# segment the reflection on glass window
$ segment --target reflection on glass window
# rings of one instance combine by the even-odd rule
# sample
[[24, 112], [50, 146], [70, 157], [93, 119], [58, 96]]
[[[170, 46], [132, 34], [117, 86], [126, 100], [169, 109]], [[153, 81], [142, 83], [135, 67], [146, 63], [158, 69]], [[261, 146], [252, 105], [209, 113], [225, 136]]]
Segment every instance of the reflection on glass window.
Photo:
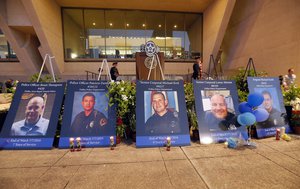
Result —
[[186, 32], [184, 29], [184, 15], [183, 15], [179, 13], [167, 13], [166, 16], [166, 57], [172, 59], [178, 59], [182, 58], [183, 53], [184, 49], [185, 37]]
[[97, 59], [101, 58], [116, 59], [130, 59], [135, 58], [135, 53], [139, 51], [141, 45], [151, 40], [160, 47], [160, 51], [164, 53], [166, 59], [174, 59], [178, 60], [187, 59], [192, 59], [195, 55], [199, 55], [202, 50], [202, 15], [190, 13], [178, 13], [130, 10], [123, 11], [121, 10], [82, 9], [78, 9], [64, 8], [63, 13], [65, 60], [80, 59]]
[[5, 37], [2, 31], [0, 29], [0, 61], [16, 61], [17, 59], [16, 53], [13, 50], [10, 46]]
[[87, 41], [84, 30], [83, 15], [83, 10], [81, 9], [64, 9], [63, 12], [64, 33], [64, 38], [65, 58], [67, 59], [86, 58], [86, 52], [85, 50]]
[[93, 9], [91, 10], [88, 9], [84, 10], [84, 20], [86, 32], [87, 44], [86, 45], [89, 58], [105, 58], [106, 53], [105, 52], [105, 26], [104, 11], [102, 10], [97, 10]]
[[109, 10], [110, 11], [105, 11], [106, 25], [106, 50], [107, 58], [123, 58], [126, 53], [125, 44], [125, 12], [123, 11]]
[[166, 56], [166, 45], [165, 20], [165, 13], [159, 12], [150, 12], [146, 14], [146, 26], [147, 30], [146, 35], [146, 41], [152, 41], [157, 45], [160, 47], [160, 52], [164, 52]]
[[126, 29], [126, 53], [125, 58], [133, 58], [135, 57], [135, 53], [140, 51], [140, 46], [146, 42], [145, 38], [146, 34], [145, 12], [141, 11], [127, 11], [126, 14], [126, 21], [125, 25]]
[[194, 57], [199, 56], [203, 46], [202, 45], [202, 21], [202, 17], [196, 14], [186, 14], [185, 17], [185, 29], [186, 33], [185, 37], [184, 56], [184, 58], [189, 58], [189, 57], [193, 58]]

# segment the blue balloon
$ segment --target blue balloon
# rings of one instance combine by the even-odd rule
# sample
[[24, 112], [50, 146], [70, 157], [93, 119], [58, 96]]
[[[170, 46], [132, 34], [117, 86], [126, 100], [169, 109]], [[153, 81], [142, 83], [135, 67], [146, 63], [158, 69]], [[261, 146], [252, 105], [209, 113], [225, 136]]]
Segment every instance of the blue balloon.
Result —
[[240, 103], [238, 108], [240, 113], [251, 112], [252, 114], [252, 108], [247, 102], [244, 102]]
[[248, 104], [253, 107], [256, 107], [262, 104], [264, 100], [264, 98], [262, 94], [257, 92], [253, 93], [252, 93], [248, 95]]
[[258, 122], [262, 122], [268, 119], [269, 115], [269, 113], [263, 108], [259, 108], [255, 110], [254, 110], [253, 114], [255, 115], [257, 123]]
[[239, 121], [237, 122], [244, 126], [248, 126], [252, 125], [256, 122], [256, 118], [253, 113], [247, 112], [239, 115], [237, 120]]
[[238, 123], [243, 126], [247, 126], [241, 121], [242, 116], [243, 117], [241, 113], [239, 116], [238, 114], [237, 121]]

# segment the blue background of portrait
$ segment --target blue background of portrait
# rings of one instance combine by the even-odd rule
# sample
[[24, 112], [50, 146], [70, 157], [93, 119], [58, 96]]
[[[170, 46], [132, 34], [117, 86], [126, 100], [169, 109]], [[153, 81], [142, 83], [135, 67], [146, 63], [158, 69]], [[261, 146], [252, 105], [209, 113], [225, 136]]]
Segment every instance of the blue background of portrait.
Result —
[[196, 112], [198, 121], [198, 126], [200, 138], [200, 142], [204, 144], [213, 143], [224, 142], [227, 138], [232, 137], [238, 138], [241, 134], [245, 138], [247, 138], [247, 132], [245, 126], [237, 127], [237, 130], [230, 130], [222, 131], [224, 130], [215, 131], [211, 131], [210, 128], [211, 126], [206, 124], [205, 116], [209, 111], [204, 111], [203, 101], [201, 92], [208, 91], [224, 91], [228, 92], [229, 90], [230, 97], [232, 100], [236, 116], [240, 115], [239, 114], [238, 107], [238, 95], [235, 81], [227, 80], [193, 80], [194, 93], [195, 99]]
[[[58, 119], [64, 95], [65, 83], [39, 83], [19, 82], [11, 105], [0, 135], [0, 148], [3, 149], [48, 149], [52, 148], [54, 138], [57, 128]], [[25, 107], [19, 107], [21, 103], [22, 99], [21, 98], [24, 93], [33, 93], [39, 96], [44, 93], [49, 94], [53, 93], [55, 97], [50, 116], [48, 129], [45, 136], [10, 136], [11, 127], [14, 121], [17, 114], [18, 109], [20, 108], [25, 110]]]
[[[273, 107], [274, 107], [282, 113], [282, 116], [286, 116], [286, 111], [284, 105], [283, 97], [280, 85], [280, 82], [278, 77], [249, 77], [247, 78], [249, 91], [250, 93], [257, 92], [268, 91], [271, 93], [273, 101]], [[291, 131], [291, 129], [288, 124], [275, 127], [267, 128], [262, 128], [262, 125], [258, 124], [260, 123], [258, 121], [256, 129], [258, 138], [261, 138], [270, 136], [274, 136], [276, 133], [276, 128], [285, 127], [285, 129], [287, 133]]]
[[[168, 136], [171, 137], [171, 146], [179, 146], [190, 145], [190, 139], [188, 123], [186, 107], [185, 96], [184, 92], [183, 81], [137, 81], [136, 91], [136, 147], [163, 147], [166, 143], [166, 139]], [[151, 113], [151, 105], [150, 92], [145, 95], [145, 91], [168, 91], [171, 94], [176, 94], [174, 93], [176, 90], [178, 101], [178, 115], [179, 121], [180, 133], [166, 134], [159, 134], [151, 135], [145, 132], [145, 115], [149, 116]], [[175, 107], [175, 97], [170, 94], [170, 100], [174, 102], [174, 104], [171, 103], [168, 107], [172, 108]], [[145, 111], [150, 111], [146, 114]]]
[[[115, 106], [108, 106], [108, 99], [105, 95], [108, 91], [107, 87], [110, 83], [107, 81], [102, 81], [72, 80], [67, 81], [67, 93], [65, 101], [64, 111], [63, 118], [63, 122], [61, 130], [61, 135], [59, 143], [59, 148], [69, 148], [69, 141], [70, 137], [81, 137], [81, 142], [82, 146], [87, 147], [110, 146], [110, 141], [109, 137], [113, 135], [115, 139], [116, 131], [116, 113]], [[83, 111], [82, 104], [81, 106], [82, 96], [87, 93], [92, 93], [95, 95], [96, 99], [95, 109], [105, 114], [108, 120], [105, 131], [105, 133], [95, 133], [91, 136], [72, 136], [71, 131], [71, 125], [74, 118], [79, 112]]]

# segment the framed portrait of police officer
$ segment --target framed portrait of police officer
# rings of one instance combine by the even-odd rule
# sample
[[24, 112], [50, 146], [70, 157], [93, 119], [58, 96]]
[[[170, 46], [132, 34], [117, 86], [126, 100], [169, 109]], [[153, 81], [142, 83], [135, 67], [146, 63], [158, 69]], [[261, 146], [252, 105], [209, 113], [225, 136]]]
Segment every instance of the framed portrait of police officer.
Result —
[[239, 134], [246, 139], [247, 138], [247, 134], [245, 126], [241, 126], [237, 121], [238, 111], [238, 98], [237, 93], [236, 86], [234, 81], [221, 81], [223, 80], [206, 81], [194, 80], [194, 90], [196, 110], [198, 121], [198, 126], [200, 138], [200, 142], [204, 144], [223, 142], [230, 137], [240, 137]]
[[182, 81], [137, 81], [137, 97], [136, 95], [137, 102], [136, 110], [137, 120], [137, 147], [165, 146], [166, 138], [170, 136], [172, 145], [178, 146], [191, 144], [190, 143], [185, 101]]
[[257, 122], [256, 127], [257, 134], [258, 138], [261, 138], [270, 136], [274, 136], [276, 133], [276, 129], [279, 128], [284, 127], [286, 132], [290, 132], [290, 128], [288, 124], [288, 120], [285, 108], [284, 106], [282, 93], [281, 91], [279, 78], [267, 77], [248, 77], [248, 85], [250, 93], [254, 92], [259, 93], [263, 96], [264, 100], [260, 107], [264, 109], [268, 112], [268, 117], [265, 121]]
[[53, 106], [56, 93], [23, 93], [20, 100], [19, 109], [17, 110], [15, 118], [10, 131], [10, 136], [45, 136], [47, 133], [49, 125], [49, 122]]
[[81, 145], [85, 147], [104, 146], [110, 145], [110, 136], [115, 136], [115, 114], [114, 107], [108, 106], [109, 98], [107, 95], [108, 91], [107, 90], [108, 82], [102, 81], [79, 81], [71, 80], [73, 81], [68, 81], [67, 94], [65, 102], [65, 106], [64, 117], [62, 128], [61, 137], [59, 144], [59, 148], [64, 148], [69, 147], [69, 139], [74, 138], [81, 137]]
[[163, 134], [176, 134], [180, 133], [179, 120], [179, 109], [178, 104], [177, 91], [144, 91], [145, 113], [145, 133], [150, 135]]
[[0, 144], [2, 148], [22, 149], [49, 148], [52, 148], [53, 141], [57, 126], [58, 117], [60, 112], [65, 83], [19, 83], [9, 112], [2, 131], [1, 134], [1, 141], [5, 137], [5, 142]]

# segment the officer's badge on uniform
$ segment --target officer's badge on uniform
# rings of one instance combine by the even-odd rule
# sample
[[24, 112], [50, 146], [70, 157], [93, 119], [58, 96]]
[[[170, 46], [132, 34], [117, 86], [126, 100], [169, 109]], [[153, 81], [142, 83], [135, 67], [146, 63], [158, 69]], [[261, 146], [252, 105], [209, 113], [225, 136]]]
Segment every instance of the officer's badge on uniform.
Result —
[[93, 128], [94, 126], [94, 121], [91, 121], [89, 125], [90, 128]]

